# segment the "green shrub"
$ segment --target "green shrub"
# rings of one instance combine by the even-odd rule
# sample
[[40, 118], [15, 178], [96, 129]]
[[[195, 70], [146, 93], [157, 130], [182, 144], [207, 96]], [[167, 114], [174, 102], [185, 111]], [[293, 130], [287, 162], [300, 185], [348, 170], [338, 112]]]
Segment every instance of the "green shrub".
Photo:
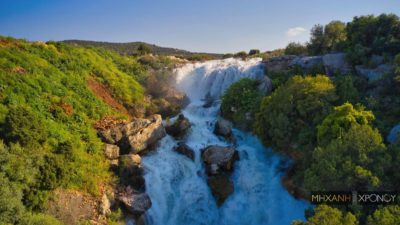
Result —
[[373, 214], [368, 217], [367, 221], [367, 225], [377, 225], [375, 224], [384, 225], [393, 225], [397, 224], [400, 220], [400, 207], [397, 205], [393, 206], [386, 206], [376, 210]]
[[339, 209], [335, 208], [325, 205], [318, 205], [314, 210], [314, 214], [312, 217], [308, 218], [307, 222], [295, 221], [291, 224], [294, 225], [358, 225], [357, 219], [352, 213], [348, 212], [346, 214], [342, 213]]
[[317, 140], [318, 138], [318, 144], [322, 146], [329, 144], [329, 142], [334, 140], [338, 138], [343, 138], [343, 136], [352, 126], [357, 125], [370, 125], [375, 118], [371, 111], [365, 111], [363, 107], [359, 106], [355, 108], [352, 104], [348, 103], [343, 104], [343, 105], [335, 107], [332, 113], [327, 116], [318, 127]]
[[309, 76], [303, 77], [299, 76], [295, 76], [291, 78], [284, 84], [279, 87], [269, 96], [265, 97], [262, 101], [258, 112], [256, 116], [255, 127], [255, 131], [265, 144], [275, 146], [277, 151], [283, 151], [288, 153], [293, 152], [299, 152], [299, 149], [307, 146], [309, 150], [315, 143], [316, 125], [320, 123], [323, 119], [332, 109], [332, 105], [337, 99], [335, 92], [335, 87], [328, 77], [320, 75], [313, 77]]
[[284, 53], [287, 55], [303, 55], [307, 54], [307, 50], [306, 46], [300, 43], [294, 42], [290, 42], [286, 47]]
[[252, 79], [248, 78], [243, 78], [233, 84], [227, 89], [222, 97], [221, 110], [222, 116], [232, 121], [241, 127], [247, 128], [251, 127], [252, 118], [254, 118], [254, 114], [259, 104], [262, 97], [261, 93], [259, 92], [257, 88], [259, 84], [257, 80]]

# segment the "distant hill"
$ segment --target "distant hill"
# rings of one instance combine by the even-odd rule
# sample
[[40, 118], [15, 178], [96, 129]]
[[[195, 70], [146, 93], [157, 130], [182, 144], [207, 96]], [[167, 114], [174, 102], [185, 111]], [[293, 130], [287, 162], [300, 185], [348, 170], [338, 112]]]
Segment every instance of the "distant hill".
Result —
[[189, 57], [197, 55], [207, 55], [213, 58], [221, 58], [222, 54], [207, 53], [203, 53], [191, 52], [185, 50], [173, 48], [163, 47], [158, 46], [153, 44], [149, 44], [144, 42], [131, 42], [123, 43], [101, 42], [97, 41], [75, 40], [65, 40], [61, 42], [72, 44], [75, 44], [81, 46], [86, 46], [101, 47], [107, 49], [112, 50], [124, 55], [136, 55], [138, 47], [142, 44], [144, 44], [150, 47], [153, 53], [160, 55], [169, 55]]

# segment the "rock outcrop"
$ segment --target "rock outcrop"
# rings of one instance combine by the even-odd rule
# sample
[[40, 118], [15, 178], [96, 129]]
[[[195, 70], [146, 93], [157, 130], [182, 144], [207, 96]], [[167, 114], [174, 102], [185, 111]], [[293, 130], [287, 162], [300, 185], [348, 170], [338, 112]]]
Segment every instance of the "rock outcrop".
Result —
[[322, 57], [324, 68], [325, 66], [325, 71], [328, 76], [332, 76], [338, 73], [345, 74], [350, 74], [352, 69], [351, 66], [347, 63], [346, 58], [346, 54], [344, 53], [334, 53], [332, 54], [327, 54]]
[[177, 139], [182, 139], [191, 126], [190, 122], [189, 121], [184, 115], [180, 114], [176, 120], [173, 124], [166, 127], [166, 133], [176, 138]]
[[306, 72], [306, 73], [311, 71], [314, 68], [318, 66], [322, 66], [323, 65], [323, 61], [322, 56], [304, 56], [302, 57], [297, 57], [293, 59], [289, 66], [292, 68], [296, 67], [294, 66], [299, 66], [302, 70], [302, 71]]
[[285, 56], [273, 57], [268, 59], [262, 62], [266, 65], [265, 66], [267, 74], [269, 73], [280, 72], [288, 72], [291, 68], [290, 66], [292, 62], [297, 56], [293, 55], [283, 55]]
[[333, 53], [320, 56], [302, 56], [286, 55], [277, 57], [273, 57], [263, 61], [266, 67], [267, 74], [277, 72], [284, 73], [288, 72], [294, 68], [298, 67], [306, 73], [316, 68], [318, 69], [319, 66], [324, 70], [327, 75], [331, 76], [338, 73], [345, 74], [350, 73], [352, 69], [350, 65], [346, 61], [346, 53]]
[[238, 152], [234, 148], [212, 145], [204, 149], [202, 153], [203, 162], [205, 163], [206, 167], [206, 171], [208, 175], [208, 183], [210, 187], [211, 191], [213, 195], [216, 199], [218, 205], [221, 205], [226, 199], [234, 190], [232, 181], [230, 179], [230, 174], [234, 167], [234, 163], [238, 158]]
[[222, 118], [219, 118], [216, 122], [215, 124], [214, 133], [219, 136], [221, 136], [229, 140], [232, 140], [233, 136], [232, 131], [232, 123], [229, 121]]
[[118, 145], [123, 153], [138, 153], [152, 146], [157, 143], [157, 141], [166, 136], [165, 129], [162, 124], [162, 119], [160, 115], [156, 114], [145, 119], [139, 118], [134, 120], [129, 123], [125, 124], [117, 125], [104, 130], [100, 130], [98, 133], [101, 138], [105, 143], [110, 144]]
[[194, 151], [189, 146], [182, 142], [180, 142], [174, 149], [174, 151], [180, 154], [184, 155], [193, 161], [194, 161], [195, 157]]
[[377, 80], [383, 77], [386, 73], [390, 73], [393, 69], [394, 68], [392, 65], [386, 64], [382, 64], [373, 69], [367, 68], [365, 66], [359, 65], [355, 67], [356, 70], [358, 74], [367, 78], [368, 80], [373, 81]]

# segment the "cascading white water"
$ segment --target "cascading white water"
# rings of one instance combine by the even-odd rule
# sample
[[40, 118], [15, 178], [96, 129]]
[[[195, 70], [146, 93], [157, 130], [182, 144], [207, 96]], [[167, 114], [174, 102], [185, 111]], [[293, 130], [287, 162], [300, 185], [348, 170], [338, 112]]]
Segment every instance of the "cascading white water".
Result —
[[279, 159], [270, 149], [266, 149], [255, 136], [235, 129], [234, 134], [237, 140], [236, 148], [239, 152], [240, 160], [236, 162], [231, 178], [234, 184], [234, 192], [224, 203], [221, 207], [217, 207], [216, 203], [208, 186], [200, 154], [201, 149], [212, 144], [226, 146], [230, 144], [219, 138], [213, 134], [213, 126], [218, 116], [219, 105], [215, 105], [209, 108], [204, 108], [202, 100], [207, 93], [214, 97], [220, 97], [230, 85], [241, 78], [248, 77], [257, 79], [263, 76], [263, 69], [259, 58], [246, 61], [235, 59], [226, 59], [186, 65], [176, 71], [177, 77], [177, 86], [189, 96], [191, 103], [181, 112], [192, 122], [192, 127], [184, 141], [195, 151], [195, 162], [182, 155], [178, 154], [172, 150], [177, 143], [172, 137], [168, 136], [161, 140], [160, 147], [153, 153], [143, 158], [143, 165], [145, 169], [146, 190], [153, 203], [146, 215], [148, 224], [154, 225], [276, 225], [290, 224], [293, 219], [304, 219], [304, 211], [309, 205], [290, 196], [280, 183], [281, 174], [277, 170]]

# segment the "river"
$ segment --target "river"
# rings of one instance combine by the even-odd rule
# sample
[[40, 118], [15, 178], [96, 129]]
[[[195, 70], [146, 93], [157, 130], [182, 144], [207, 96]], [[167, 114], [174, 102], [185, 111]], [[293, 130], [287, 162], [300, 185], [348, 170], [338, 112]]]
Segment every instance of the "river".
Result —
[[195, 162], [184, 156], [174, 152], [173, 148], [178, 143], [172, 137], [167, 136], [161, 140], [159, 148], [153, 153], [143, 157], [142, 162], [145, 170], [146, 190], [152, 201], [152, 207], [146, 212], [146, 220], [148, 225], [281, 225], [290, 224], [292, 220], [299, 219], [304, 220], [304, 210], [309, 207], [309, 203], [293, 198], [280, 183], [282, 174], [278, 169], [280, 158], [269, 148], [264, 147], [257, 137], [249, 133], [234, 129], [234, 135], [237, 141], [235, 147], [239, 152], [240, 160], [236, 162], [231, 178], [234, 184], [234, 193], [218, 208], [207, 184], [207, 179], [200, 155], [200, 150], [209, 145], [214, 144], [226, 146], [231, 144], [213, 134], [214, 122], [218, 119], [219, 105], [218, 101], [211, 107], [203, 108], [205, 94], [209, 95], [217, 100], [231, 84], [243, 77], [258, 78], [264, 74], [260, 59], [244, 60], [232, 59], [217, 60], [200, 63], [188, 64], [176, 70], [176, 86], [187, 94], [192, 102], [181, 112], [192, 122], [192, 127], [184, 140], [195, 152]]

